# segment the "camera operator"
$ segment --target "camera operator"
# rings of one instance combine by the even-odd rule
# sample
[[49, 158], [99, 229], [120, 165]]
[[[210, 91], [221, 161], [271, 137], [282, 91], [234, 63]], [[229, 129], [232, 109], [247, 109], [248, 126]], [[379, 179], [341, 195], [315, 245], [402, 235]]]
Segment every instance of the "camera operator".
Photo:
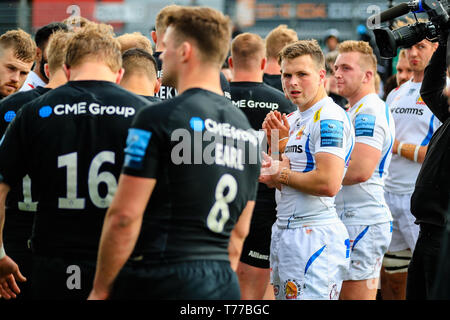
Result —
[[411, 300], [422, 300], [434, 298], [432, 294], [434, 283], [442, 282], [440, 277], [435, 277], [439, 263], [439, 259], [445, 227], [448, 219], [446, 215], [449, 208], [450, 188], [450, 117], [448, 103], [443, 91], [446, 85], [446, 58], [448, 30], [440, 33], [439, 45], [425, 70], [424, 77], [420, 93], [423, 100], [438, 119], [443, 123], [431, 138], [425, 158], [415, 184], [415, 189], [411, 199], [411, 211], [420, 227], [419, 235], [408, 271], [406, 299]]

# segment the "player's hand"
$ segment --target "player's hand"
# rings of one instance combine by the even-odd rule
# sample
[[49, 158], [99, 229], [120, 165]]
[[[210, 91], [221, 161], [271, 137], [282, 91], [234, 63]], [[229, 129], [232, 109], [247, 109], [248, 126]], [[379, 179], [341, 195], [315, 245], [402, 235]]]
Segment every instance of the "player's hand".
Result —
[[[262, 127], [266, 133], [269, 146], [272, 151], [276, 152], [283, 151], [286, 144], [289, 136], [289, 132], [290, 128], [286, 114], [282, 114], [277, 111], [272, 111], [267, 114], [263, 123]], [[278, 144], [274, 145], [272, 144], [277, 142], [278, 140]], [[278, 147], [278, 150], [275, 148]]]
[[103, 291], [96, 290], [94, 287], [90, 293], [88, 297], [88, 300], [107, 300], [109, 296], [109, 293], [105, 291], [101, 292]]
[[23, 282], [27, 280], [21, 273], [18, 266], [9, 256], [6, 256], [0, 260], [0, 296], [3, 298], [8, 300], [12, 298], [16, 298], [18, 293], [20, 293], [20, 289], [15, 281]]
[[279, 172], [279, 162], [278, 160], [274, 160], [264, 152], [263, 153], [263, 159], [261, 167], [261, 173], [260, 171], [259, 182], [266, 184], [269, 188], [271, 188], [280, 187], [278, 183], [277, 184], [277, 179]]

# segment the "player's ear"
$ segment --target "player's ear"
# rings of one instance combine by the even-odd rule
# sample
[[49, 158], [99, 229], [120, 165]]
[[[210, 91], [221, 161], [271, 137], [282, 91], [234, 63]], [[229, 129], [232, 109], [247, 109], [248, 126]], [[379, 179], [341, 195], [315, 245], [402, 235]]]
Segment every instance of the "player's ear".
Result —
[[232, 56], [229, 56], [228, 60], [228, 64], [230, 69], [233, 69], [233, 61]]
[[261, 70], [265, 70], [265, 68], [267, 63], [267, 59], [265, 56], [261, 61]]
[[190, 59], [193, 53], [193, 48], [192, 44], [187, 41], [185, 41], [181, 44], [180, 48], [181, 58], [181, 62], [185, 62]]
[[48, 63], [45, 63], [44, 67], [44, 71], [47, 78], [50, 78], [50, 75]]
[[324, 69], [320, 69], [319, 72], [319, 77], [320, 81], [319, 79], [320, 84], [322, 84], [322, 86], [325, 82], [326, 78], [326, 70]]
[[63, 64], [63, 70], [65, 74], [68, 81], [70, 81], [70, 67], [69, 67], [65, 64]]
[[120, 68], [118, 72], [117, 71], [117, 76], [115, 82], [116, 84], [120, 84], [121, 81], [124, 75], [125, 71], [125, 69], [124, 68]]
[[161, 85], [161, 79], [159, 78], [157, 78], [155, 82], [154, 92], [155, 94], [159, 92]]
[[151, 31], [151, 37], [153, 41], [155, 44], [156, 46], [157, 42], [157, 36], [156, 31]]

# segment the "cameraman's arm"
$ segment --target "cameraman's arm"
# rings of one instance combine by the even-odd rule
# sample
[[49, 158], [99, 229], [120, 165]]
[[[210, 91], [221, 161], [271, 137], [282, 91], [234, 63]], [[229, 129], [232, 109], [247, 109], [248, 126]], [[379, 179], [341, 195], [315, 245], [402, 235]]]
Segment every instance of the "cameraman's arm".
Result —
[[424, 77], [421, 88], [420, 93], [423, 100], [436, 117], [443, 123], [450, 115], [448, 109], [447, 97], [445, 96], [443, 92], [446, 86], [446, 67], [447, 37], [445, 35], [445, 41], [441, 41], [437, 49], [434, 53], [424, 73]]

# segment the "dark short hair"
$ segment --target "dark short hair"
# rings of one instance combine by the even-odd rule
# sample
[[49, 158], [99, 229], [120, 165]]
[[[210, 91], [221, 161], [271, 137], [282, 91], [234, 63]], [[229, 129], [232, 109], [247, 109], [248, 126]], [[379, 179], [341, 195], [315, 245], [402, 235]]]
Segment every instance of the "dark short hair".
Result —
[[62, 30], [63, 31], [68, 31], [68, 29], [67, 25], [61, 22], [53, 22], [51, 23], [46, 25], [37, 30], [37, 31], [35, 35], [35, 40], [36, 44], [40, 49], [44, 49], [44, 46], [47, 42], [50, 37], [54, 32]]

